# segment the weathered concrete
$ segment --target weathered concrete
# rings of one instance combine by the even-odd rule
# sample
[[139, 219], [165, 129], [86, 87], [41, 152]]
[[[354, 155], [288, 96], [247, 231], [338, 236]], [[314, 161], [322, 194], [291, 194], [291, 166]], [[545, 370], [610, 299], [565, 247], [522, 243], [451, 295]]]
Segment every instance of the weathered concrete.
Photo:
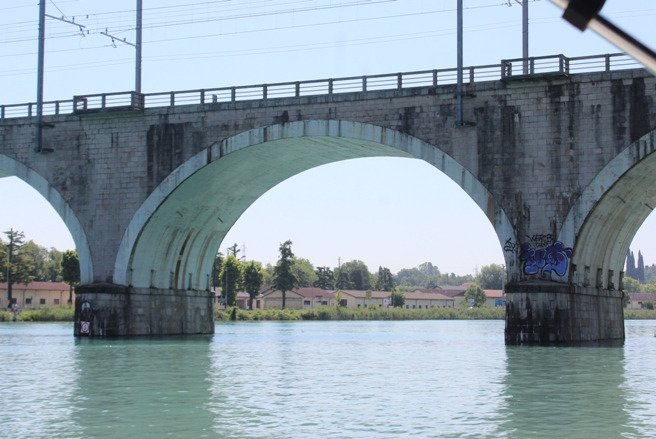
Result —
[[[104, 336], [108, 337], [121, 336], [209, 334], [214, 333], [213, 294], [206, 291], [168, 290], [152, 288], [137, 288], [111, 284], [97, 283], [76, 287], [75, 320], [75, 336]], [[85, 322], [90, 326], [84, 329]]]
[[552, 282], [530, 281], [516, 284], [510, 284], [505, 287], [506, 299], [506, 325], [505, 338], [506, 344], [574, 344], [601, 341], [624, 341], [623, 308], [622, 291], [580, 286]]
[[[47, 117], [43, 135], [46, 153], [34, 153], [34, 119], [6, 119], [0, 123], [0, 172], [20, 176], [47, 197], [69, 226], [81, 256], [83, 284], [95, 293], [93, 309], [106, 311], [93, 334], [122, 333], [128, 334], [173, 333], [195, 327], [193, 313], [183, 312], [192, 320], [158, 327], [155, 308], [185, 306], [161, 301], [158, 294], [137, 295], [137, 291], [159, 291], [176, 297], [178, 291], [190, 291], [192, 296], [208, 289], [212, 259], [225, 234], [254, 200], [284, 179], [315, 166], [356, 157], [395, 156], [425, 160], [457, 182], [491, 220], [503, 248], [511, 287], [507, 342], [554, 342], [623, 337], [621, 302], [606, 298], [620, 294], [624, 256], [633, 235], [656, 203], [656, 186], [645, 184], [656, 171], [654, 148], [656, 80], [642, 69], [566, 76], [544, 75], [466, 85], [465, 127], [455, 127], [454, 85], [157, 108], [135, 111], [84, 112]], [[105, 296], [94, 285], [108, 284], [125, 289]], [[577, 330], [566, 331], [551, 320], [564, 316]], [[558, 297], [524, 286], [540, 281]], [[531, 314], [541, 316], [529, 324], [523, 320], [529, 298]], [[137, 307], [126, 307], [132, 295], [143, 302]], [[595, 310], [602, 310], [595, 324], [589, 322]], [[125, 308], [115, 324], [112, 311]], [[562, 287], [575, 299], [563, 300]], [[547, 312], [554, 300], [559, 313]]]

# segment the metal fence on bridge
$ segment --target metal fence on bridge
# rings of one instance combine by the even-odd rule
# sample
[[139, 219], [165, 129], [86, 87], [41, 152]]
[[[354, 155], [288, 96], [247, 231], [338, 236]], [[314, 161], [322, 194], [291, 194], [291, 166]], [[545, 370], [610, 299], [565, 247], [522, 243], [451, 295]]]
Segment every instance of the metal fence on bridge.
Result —
[[[455, 84], [457, 80], [458, 68], [418, 71], [277, 83], [140, 94], [134, 91], [106, 93], [76, 96], [69, 100], [48, 101], [43, 103], [42, 115], [70, 114], [80, 112], [127, 109], [138, 110], [149, 108], [271, 99], [399, 89]], [[468, 83], [531, 77], [542, 75], [567, 75], [575, 73], [607, 71], [643, 67], [640, 63], [623, 53], [573, 57], [558, 55], [502, 60], [500, 64], [474, 66], [463, 68], [463, 82]], [[0, 119], [36, 116], [36, 102], [18, 104], [0, 105]], [[523, 74], [526, 63], [528, 74]]]

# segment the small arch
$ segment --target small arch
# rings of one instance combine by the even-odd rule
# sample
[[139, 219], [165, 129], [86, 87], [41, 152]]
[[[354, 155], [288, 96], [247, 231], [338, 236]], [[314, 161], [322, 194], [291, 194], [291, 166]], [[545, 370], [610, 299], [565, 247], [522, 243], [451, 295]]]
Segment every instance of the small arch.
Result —
[[[480, 182], [459, 163], [438, 148], [409, 135], [378, 126], [350, 121], [322, 120], [310, 120], [263, 127], [247, 131], [218, 142], [193, 157], [170, 174], [150, 195], [135, 214], [122, 239], [115, 264], [114, 277], [116, 283], [144, 287], [150, 286], [169, 288], [171, 272], [192, 273], [193, 285], [198, 289], [204, 289], [216, 250], [227, 232], [249, 206], [266, 191], [282, 181], [300, 172], [323, 164], [355, 158], [389, 156], [416, 158], [426, 161], [444, 173], [460, 186], [484, 212], [494, 227], [501, 245], [510, 240], [516, 242], [515, 233], [504, 211]], [[180, 253], [182, 239], [194, 229], [193, 243]], [[507, 267], [515, 267], [515, 255], [504, 251]], [[154, 255], [167, 268], [155, 272], [152, 266]], [[173, 288], [184, 288], [184, 276], [177, 276], [173, 283]]]
[[81, 284], [93, 282], [93, 267], [90, 255], [90, 249], [86, 235], [82, 226], [75, 213], [57, 190], [49, 184], [47, 180], [36, 172], [23, 164], [0, 153], [0, 177], [7, 176], [16, 176], [38, 191], [50, 204], [60, 216], [70, 232], [75, 243], [80, 265], [80, 280]]
[[[602, 288], [612, 287], [619, 288], [627, 251], [637, 231], [656, 206], [656, 186], [653, 182], [653, 177], [656, 173], [656, 131], [652, 131], [633, 143], [607, 164], [585, 189], [577, 202], [570, 211], [561, 229], [560, 240], [569, 243], [574, 243], [572, 262], [578, 267], [590, 267], [591, 272], [596, 273], [600, 270]], [[582, 285], [586, 283], [584, 269], [571, 274], [572, 283]]]

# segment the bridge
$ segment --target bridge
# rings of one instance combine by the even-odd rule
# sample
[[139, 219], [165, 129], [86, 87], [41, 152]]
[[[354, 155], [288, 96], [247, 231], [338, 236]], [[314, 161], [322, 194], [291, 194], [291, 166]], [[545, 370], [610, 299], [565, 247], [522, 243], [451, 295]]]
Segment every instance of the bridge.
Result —
[[[491, 221], [504, 253], [508, 278], [505, 339], [507, 344], [570, 343], [624, 339], [622, 282], [625, 255], [635, 233], [656, 204], [655, 172], [656, 80], [623, 54], [569, 58], [562, 55], [503, 61], [499, 64], [464, 68], [463, 121], [456, 120], [456, 69], [448, 69], [308, 81], [145, 94], [132, 92], [97, 94], [44, 103], [42, 124], [36, 124], [35, 103], [0, 105], [0, 175], [15, 175], [37, 189], [55, 208], [71, 232], [80, 258], [81, 284], [77, 289], [75, 334], [95, 336], [208, 333], [214, 331], [210, 277], [213, 260], [222, 239], [244, 211], [262, 194], [288, 177], [320, 165], [351, 158], [385, 156], [417, 158], [428, 162], [459, 184]], [[528, 75], [521, 72], [525, 62], [529, 66]]]

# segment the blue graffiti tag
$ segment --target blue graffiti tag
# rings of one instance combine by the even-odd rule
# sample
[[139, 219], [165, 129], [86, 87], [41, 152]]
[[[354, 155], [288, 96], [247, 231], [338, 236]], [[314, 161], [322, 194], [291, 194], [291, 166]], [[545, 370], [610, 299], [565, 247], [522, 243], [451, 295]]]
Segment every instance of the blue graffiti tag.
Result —
[[555, 272], [559, 276], [563, 276], [567, 272], [569, 261], [573, 252], [572, 248], [566, 247], [561, 241], [557, 241], [552, 244], [544, 248], [535, 248], [529, 243], [522, 243], [521, 248], [520, 258], [524, 263], [523, 272], [527, 275], [534, 275], [538, 274], [542, 277], [546, 277], [547, 273], [551, 271]]

